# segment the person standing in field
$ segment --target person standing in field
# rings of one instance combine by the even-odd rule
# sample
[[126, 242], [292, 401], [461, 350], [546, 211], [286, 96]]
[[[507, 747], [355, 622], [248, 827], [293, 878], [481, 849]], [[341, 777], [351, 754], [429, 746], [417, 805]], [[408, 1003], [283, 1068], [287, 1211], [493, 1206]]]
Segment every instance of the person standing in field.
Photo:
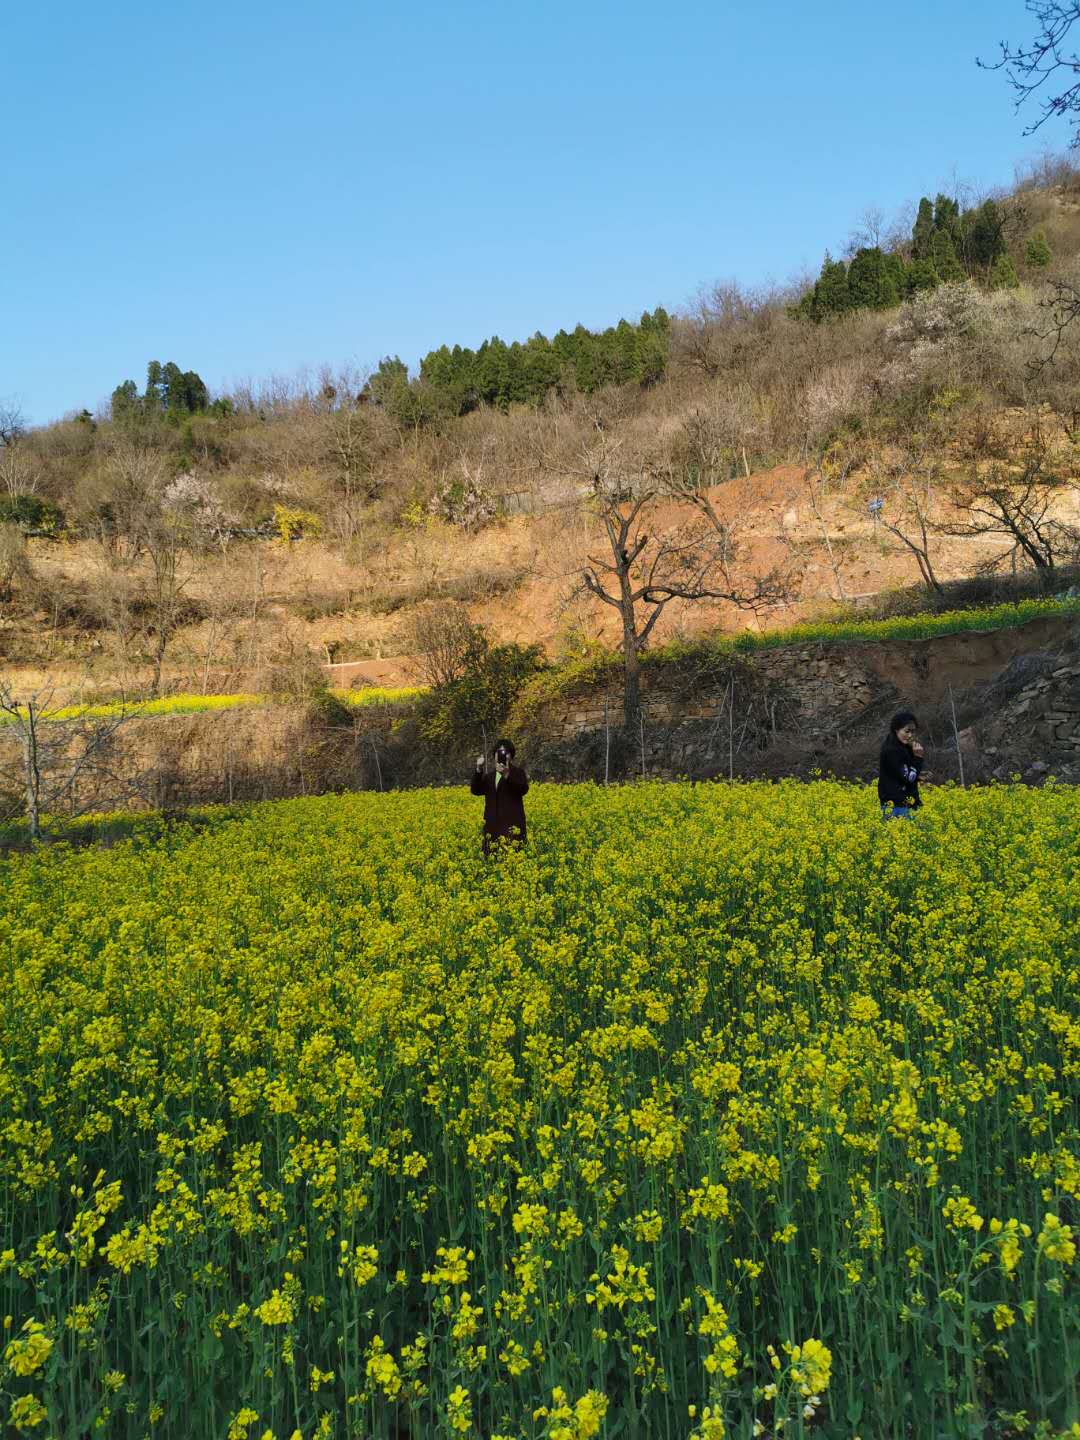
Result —
[[883, 819], [910, 819], [914, 810], [921, 806], [918, 783], [924, 760], [924, 749], [916, 737], [917, 721], [913, 713], [905, 710], [897, 713], [891, 720], [889, 733], [881, 748], [879, 762], [878, 795]]
[[470, 787], [471, 793], [485, 800], [483, 828], [483, 851], [486, 857], [503, 842], [522, 847], [528, 837], [523, 799], [530, 786], [525, 768], [514, 765], [515, 747], [511, 741], [504, 739], [498, 742], [495, 752], [495, 769], [493, 775], [487, 771], [485, 757], [478, 756]]

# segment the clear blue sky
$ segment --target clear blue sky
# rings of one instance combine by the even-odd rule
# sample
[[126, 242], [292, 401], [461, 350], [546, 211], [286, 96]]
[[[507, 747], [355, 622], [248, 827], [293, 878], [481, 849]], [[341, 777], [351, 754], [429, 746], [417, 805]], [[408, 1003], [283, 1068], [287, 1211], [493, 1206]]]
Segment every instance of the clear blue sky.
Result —
[[412, 365], [433, 345], [608, 324], [659, 303], [676, 309], [703, 283], [730, 275], [751, 283], [818, 267], [826, 245], [838, 250], [867, 204], [890, 210], [956, 175], [983, 184], [1009, 181], [1015, 160], [1067, 139], [1064, 128], [1025, 140], [1003, 77], [978, 71], [973, 58], [1032, 31], [1021, 0], [910, 0], [901, 9], [852, 0], [745, 5], [744, 0], [518, 0], [514, 3], [345, 0], [194, 0], [171, 11], [133, 3], [13, 0], [4, 19], [0, 117], [6, 142], [0, 250], [0, 397], [16, 397], [34, 423], [101, 401], [126, 376], [142, 383], [151, 357], [197, 370], [214, 390], [234, 379], [345, 361], [365, 366], [394, 351]]

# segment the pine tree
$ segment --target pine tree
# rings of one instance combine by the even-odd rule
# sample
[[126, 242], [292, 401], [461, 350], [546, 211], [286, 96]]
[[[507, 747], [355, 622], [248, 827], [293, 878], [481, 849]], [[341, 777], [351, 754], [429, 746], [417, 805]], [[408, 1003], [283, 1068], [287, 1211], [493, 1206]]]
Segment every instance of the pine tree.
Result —
[[1034, 268], [1041, 269], [1045, 268], [1051, 263], [1052, 253], [1043, 230], [1039, 229], [1030, 236], [1025, 247], [1025, 260], [1028, 265]]
[[907, 291], [908, 285], [907, 268], [901, 255], [896, 252], [885, 255], [885, 273], [882, 300], [882, 308], [893, 308], [901, 303]]
[[943, 231], [949, 234], [954, 242], [954, 247], [959, 234], [960, 222], [960, 210], [958, 201], [939, 193], [934, 202], [933, 221], [935, 231]]
[[943, 284], [961, 282], [965, 278], [963, 269], [958, 259], [952, 237], [947, 229], [937, 229], [934, 235], [931, 250], [931, 258], [938, 277]]
[[990, 278], [991, 289], [1016, 289], [1020, 283], [1014, 262], [1009, 254], [1005, 253], [998, 256], [991, 269]]
[[122, 423], [129, 419], [136, 413], [138, 405], [138, 393], [136, 383], [129, 379], [114, 389], [111, 399], [111, 411], [113, 420]]
[[886, 278], [885, 259], [879, 247], [859, 249], [851, 261], [847, 274], [849, 304], [852, 309], [879, 308], [882, 303], [882, 295]]
[[906, 268], [905, 277], [907, 294], [912, 295], [922, 291], [928, 291], [937, 287], [940, 282], [937, 272], [931, 259], [925, 258], [915, 260]]
[[163, 392], [162, 369], [161, 363], [155, 359], [148, 363], [146, 388], [143, 399], [145, 408], [152, 412], [159, 412], [163, 407]]
[[815, 285], [812, 317], [818, 321], [835, 317], [846, 312], [851, 306], [847, 270], [843, 261], [834, 261], [826, 251], [819, 280]]
[[965, 212], [961, 220], [961, 245], [963, 257], [969, 267], [987, 272], [1005, 250], [1004, 219], [994, 200], [988, 200], [976, 210]]
[[917, 217], [912, 230], [913, 258], [918, 261], [929, 260], [934, 230], [934, 222], [933, 207], [929, 198], [924, 197], [920, 200]]

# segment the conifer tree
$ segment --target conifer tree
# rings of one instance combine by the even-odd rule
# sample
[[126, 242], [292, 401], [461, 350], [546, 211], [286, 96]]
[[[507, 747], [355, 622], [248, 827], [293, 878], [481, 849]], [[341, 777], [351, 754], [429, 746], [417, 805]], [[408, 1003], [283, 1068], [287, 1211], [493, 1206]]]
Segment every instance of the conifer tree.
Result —
[[931, 259], [925, 258], [913, 261], [906, 269], [905, 273], [906, 291], [910, 295], [936, 288], [940, 281], [938, 275]]
[[885, 271], [883, 285], [882, 308], [892, 308], [900, 304], [906, 293], [908, 287], [907, 268], [901, 255], [896, 252], [885, 255]]
[[990, 278], [991, 289], [1016, 289], [1019, 285], [1019, 279], [1014, 262], [1006, 252], [996, 258], [991, 269]]
[[947, 229], [939, 229], [935, 231], [931, 248], [931, 258], [938, 277], [942, 283], [953, 283], [961, 281], [965, 278], [963, 269], [958, 258], [951, 234]]
[[882, 307], [886, 278], [885, 259], [879, 247], [860, 249], [852, 259], [848, 271], [848, 302], [851, 309]]
[[928, 198], [924, 197], [920, 200], [917, 217], [912, 231], [913, 257], [916, 261], [924, 261], [929, 259], [934, 230], [933, 206]]
[[946, 231], [954, 241], [954, 247], [959, 234], [960, 222], [960, 209], [957, 201], [939, 192], [934, 202], [933, 221], [935, 231]]
[[1005, 250], [1004, 219], [997, 204], [991, 198], [975, 210], [965, 212], [961, 219], [962, 256], [970, 268], [988, 272], [996, 260]]
[[1030, 236], [1025, 247], [1025, 260], [1028, 265], [1037, 269], [1044, 269], [1051, 263], [1052, 254], [1043, 229], [1038, 229]]
[[830, 255], [826, 252], [820, 277], [814, 288], [814, 299], [812, 309], [813, 318], [818, 321], [835, 317], [846, 312], [850, 307], [850, 298], [847, 269], [843, 261], [833, 261]]

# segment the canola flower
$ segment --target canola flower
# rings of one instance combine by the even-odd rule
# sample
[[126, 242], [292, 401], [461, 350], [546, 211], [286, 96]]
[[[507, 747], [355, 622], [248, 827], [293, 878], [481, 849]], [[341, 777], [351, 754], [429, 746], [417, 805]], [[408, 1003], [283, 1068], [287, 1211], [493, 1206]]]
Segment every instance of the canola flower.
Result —
[[[156, 716], [213, 712], [266, 703], [264, 698], [254, 694], [238, 693], [220, 695], [180, 694], [124, 703], [117, 701], [93, 704], [64, 706], [44, 712], [40, 718], [46, 722], [79, 719], [103, 719], [121, 715], [142, 716]], [[0, 723], [13, 724], [13, 716], [0, 717]]]
[[15, 1435], [277, 1440], [415, 1436], [574, 1440], [607, 1434], [672, 1438], [1077, 1435], [1080, 1310], [1076, 1284], [1080, 1151], [1080, 798], [1069, 788], [939, 791], [914, 826], [883, 827], [861, 787], [781, 785], [534, 788], [530, 850], [484, 863], [468, 796], [447, 791], [332, 797], [200, 813], [198, 825], [141, 833], [109, 850], [54, 848], [0, 862], [0, 1425]]
[[367, 686], [355, 689], [335, 689], [330, 692], [351, 708], [360, 709], [375, 706], [394, 706], [405, 705], [429, 693], [429, 686], [405, 686], [391, 687]]
[[[180, 694], [124, 703], [117, 701], [93, 704], [64, 706], [44, 712], [40, 718], [46, 722], [79, 719], [104, 719], [121, 715], [150, 717], [214, 712], [273, 703], [271, 696], [243, 692], [230, 694]], [[383, 687], [371, 686], [358, 689], [332, 689], [331, 693], [351, 708], [357, 709], [380, 705], [391, 706], [405, 705], [427, 693], [427, 686]], [[0, 714], [0, 725], [14, 724], [14, 717]]]

